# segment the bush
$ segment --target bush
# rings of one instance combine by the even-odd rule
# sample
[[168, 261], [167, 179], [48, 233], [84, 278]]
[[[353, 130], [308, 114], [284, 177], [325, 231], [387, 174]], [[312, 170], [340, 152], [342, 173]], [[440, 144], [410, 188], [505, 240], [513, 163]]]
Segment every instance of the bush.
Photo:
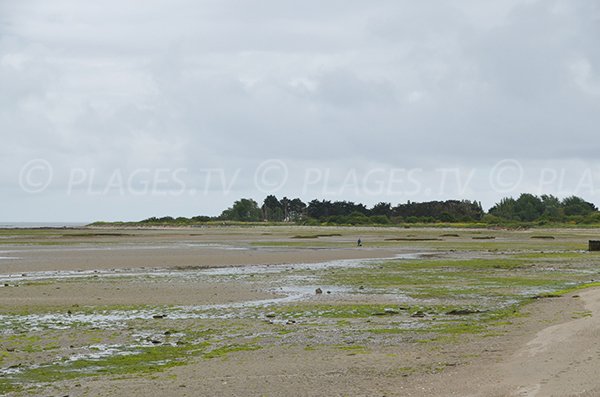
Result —
[[375, 224], [388, 224], [390, 223], [390, 219], [387, 216], [383, 215], [375, 215], [370, 217], [369, 218], [369, 222]]
[[451, 223], [456, 221], [456, 219], [454, 216], [447, 212], [443, 212], [440, 216], [439, 219], [440, 221], [445, 222]]

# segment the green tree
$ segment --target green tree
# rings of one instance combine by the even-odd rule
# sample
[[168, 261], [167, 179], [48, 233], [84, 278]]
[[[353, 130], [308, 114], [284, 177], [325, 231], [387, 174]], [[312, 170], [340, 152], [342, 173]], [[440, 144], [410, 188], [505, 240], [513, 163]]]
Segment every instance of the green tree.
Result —
[[542, 200], [538, 197], [532, 194], [524, 193], [516, 200], [515, 205], [515, 214], [520, 221], [530, 222], [536, 220], [541, 217], [543, 213], [545, 208]]
[[294, 198], [289, 202], [288, 211], [288, 217], [290, 221], [297, 221], [301, 220], [305, 218], [307, 205], [298, 198]]
[[565, 198], [562, 202], [562, 204], [565, 215], [571, 216], [580, 215], [587, 215], [597, 210], [594, 204], [587, 202], [581, 198], [576, 196], [572, 196]]
[[496, 204], [489, 210], [489, 214], [502, 219], [509, 220], [514, 220], [516, 217], [516, 209], [515, 211], [516, 204], [516, 200], [511, 197], [509, 198], [503, 198], [500, 202]]
[[252, 222], [260, 221], [262, 216], [262, 212], [258, 206], [257, 202], [252, 199], [243, 198], [239, 200], [234, 202], [233, 206], [223, 211], [219, 219], [235, 221]]
[[290, 201], [287, 197], [283, 197], [280, 201], [283, 212], [283, 221], [287, 221], [286, 222], [290, 221], [289, 211], [290, 207]]
[[375, 216], [383, 216], [388, 217], [388, 218], [392, 216], [392, 210], [391, 203], [384, 202], [380, 202], [380, 203], [374, 205], [369, 211], [370, 215]]
[[273, 195], [269, 195], [264, 199], [262, 209], [263, 219], [269, 221], [284, 221], [284, 209], [282, 203]]
[[541, 199], [544, 206], [544, 211], [542, 217], [543, 219], [551, 221], [559, 221], [563, 220], [564, 216], [564, 212], [561, 201], [556, 197], [552, 195], [542, 195]]

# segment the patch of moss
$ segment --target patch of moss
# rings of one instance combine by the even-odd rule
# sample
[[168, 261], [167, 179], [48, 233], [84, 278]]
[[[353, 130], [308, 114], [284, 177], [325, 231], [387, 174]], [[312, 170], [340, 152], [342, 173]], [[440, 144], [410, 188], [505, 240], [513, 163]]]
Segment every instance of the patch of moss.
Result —
[[564, 251], [562, 252], [545, 252], [525, 253], [521, 253], [514, 256], [515, 258], [524, 259], [533, 259], [551, 260], [580, 259], [589, 258], [591, 254], [587, 252], [575, 251]]
[[0, 395], [4, 396], [5, 395], [9, 395], [7, 394], [17, 392], [22, 390], [22, 387], [19, 385], [14, 383], [7, 379], [0, 378]]
[[398, 328], [371, 328], [373, 329], [369, 329], [366, 331], [375, 334], [400, 334], [405, 333], [411, 331], [410, 329]]
[[253, 351], [261, 349], [261, 347], [257, 345], [244, 345], [235, 344], [231, 345], [227, 345], [220, 347], [214, 349], [208, 352], [203, 354], [203, 357], [207, 359], [211, 359], [220, 357], [224, 357], [230, 353], [244, 351]]
[[592, 317], [592, 312], [588, 310], [584, 311], [581, 311], [572, 313], [571, 317], [574, 319], [586, 318], [587, 317]]
[[554, 291], [543, 296], [541, 297], [557, 297], [562, 296], [569, 293], [574, 292], [585, 289], [590, 288], [600, 287], [600, 282], [589, 282], [585, 283], [586, 282], [570, 287]]
[[366, 346], [356, 345], [335, 345], [334, 347], [338, 350], [344, 351], [348, 352], [348, 355], [364, 354], [368, 354], [370, 352], [369, 351]]
[[13, 387], [20, 387], [28, 384], [43, 383], [50, 383], [89, 376], [110, 375], [122, 375], [138, 373], [150, 373], [159, 372], [174, 366], [183, 365], [189, 357], [203, 353], [207, 347], [209, 343], [202, 343], [193, 345], [173, 346], [167, 345], [152, 347], [143, 347], [130, 354], [122, 355], [115, 355], [98, 359], [87, 359], [71, 361], [65, 361], [32, 368], [27, 368], [20, 372], [7, 378], [5, 382]]
[[273, 313], [284, 318], [331, 318], [340, 319], [365, 318], [377, 315], [379, 313], [384, 313], [386, 309], [395, 307], [397, 311], [397, 305], [365, 304], [333, 304], [329, 305], [323, 304], [312, 304], [308, 303], [303, 305], [293, 305], [274, 308]]

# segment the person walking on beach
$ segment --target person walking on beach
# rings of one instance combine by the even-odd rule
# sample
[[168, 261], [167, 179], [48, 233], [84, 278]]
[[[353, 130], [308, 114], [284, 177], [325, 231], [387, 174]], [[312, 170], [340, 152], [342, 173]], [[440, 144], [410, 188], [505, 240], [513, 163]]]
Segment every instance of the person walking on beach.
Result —
[[362, 242], [360, 238], [359, 238], [357, 242], [357, 245], [358, 247], [362, 246]]

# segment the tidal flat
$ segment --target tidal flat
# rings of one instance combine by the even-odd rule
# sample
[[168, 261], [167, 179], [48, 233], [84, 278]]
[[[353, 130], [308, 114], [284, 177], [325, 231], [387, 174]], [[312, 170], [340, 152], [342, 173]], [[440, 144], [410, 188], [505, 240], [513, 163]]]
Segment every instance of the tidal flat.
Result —
[[455, 369], [487, 362], [511, 351], [511, 346], [537, 329], [572, 318], [584, 319], [593, 315], [577, 298], [577, 291], [600, 285], [600, 254], [586, 251], [588, 239], [599, 238], [594, 229], [502, 230], [323, 227], [234, 226], [181, 229], [88, 229], [0, 230], [0, 395], [41, 395], [97, 396], [134, 395], [285, 395], [306, 387], [302, 395], [320, 395], [325, 391], [355, 395], [410, 395], [423, 381], [434, 382]]

